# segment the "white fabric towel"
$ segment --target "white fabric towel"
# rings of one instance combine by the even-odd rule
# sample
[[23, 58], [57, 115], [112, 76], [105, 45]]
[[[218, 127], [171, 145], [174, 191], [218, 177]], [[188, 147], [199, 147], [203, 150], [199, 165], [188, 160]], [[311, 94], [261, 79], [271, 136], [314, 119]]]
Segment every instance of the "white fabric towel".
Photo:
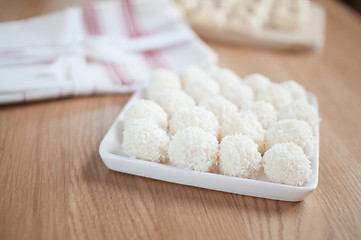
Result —
[[80, 7], [75, 7], [33, 18], [19, 21], [0, 23], [0, 104], [41, 100], [71, 96], [98, 94], [131, 92], [143, 87], [146, 83], [152, 70], [162, 67], [178, 72], [188, 66], [195, 65], [203, 67], [214, 65], [217, 61], [217, 54], [199, 39], [199, 38], [179, 16], [171, 1], [167, 0], [125, 0], [118, 2], [102, 2]]

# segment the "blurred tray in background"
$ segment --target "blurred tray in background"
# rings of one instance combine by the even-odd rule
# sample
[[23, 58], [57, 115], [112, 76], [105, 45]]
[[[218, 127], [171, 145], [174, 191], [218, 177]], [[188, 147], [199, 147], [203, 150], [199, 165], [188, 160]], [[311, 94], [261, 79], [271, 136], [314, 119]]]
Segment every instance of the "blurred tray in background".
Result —
[[[184, 11], [180, 0], [177, 2], [183, 14], [197, 33], [205, 39], [234, 44], [250, 45], [259, 47], [263, 47], [286, 50], [318, 50], [322, 49], [324, 43], [325, 21], [325, 10], [320, 4], [309, 2], [307, 9], [301, 11], [307, 11], [296, 16], [297, 12], [295, 10], [295, 19], [292, 19], [292, 15], [289, 15], [289, 20], [281, 18], [272, 21], [272, 12], [259, 14], [255, 13], [248, 14], [249, 9], [245, 8], [243, 17], [243, 21], [249, 26], [240, 24], [240, 29], [235, 29], [229, 15], [225, 20], [218, 14], [222, 9], [211, 8], [205, 9], [194, 9], [191, 13]], [[264, 18], [262, 23], [257, 23], [258, 19], [252, 19], [257, 17]], [[230, 15], [236, 10], [228, 10]], [[223, 24], [216, 24], [223, 21]], [[300, 15], [302, 19], [297, 19]], [[203, 14], [205, 16], [198, 17]], [[212, 11], [215, 11], [213, 16]], [[307, 17], [302, 16], [303, 14]]]

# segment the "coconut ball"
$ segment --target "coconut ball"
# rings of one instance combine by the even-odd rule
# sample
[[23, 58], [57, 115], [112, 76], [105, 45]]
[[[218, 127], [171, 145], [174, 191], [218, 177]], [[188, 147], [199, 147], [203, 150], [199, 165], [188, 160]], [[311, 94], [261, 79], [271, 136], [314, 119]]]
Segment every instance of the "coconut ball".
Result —
[[154, 71], [152, 75], [149, 83], [145, 90], [147, 97], [152, 100], [155, 100], [162, 91], [166, 89], [181, 89], [181, 85], [180, 81], [178, 77], [174, 72], [164, 69], [159, 69]]
[[[226, 25], [227, 21], [227, 12], [222, 9], [216, 8], [201, 8], [191, 14], [189, 18], [189, 21], [194, 25], [212, 27], [216, 27], [220, 28]], [[204, 2], [209, 4], [212, 1], [201, 1], [202, 3]]]
[[264, 172], [271, 182], [279, 183], [297, 186], [301, 186], [310, 181], [312, 173], [311, 164], [310, 160], [306, 156], [300, 147], [293, 143], [289, 142], [275, 145], [264, 154], [263, 160]]
[[197, 80], [190, 83], [185, 89], [185, 90], [188, 94], [194, 98], [197, 103], [201, 103], [200, 102], [217, 95], [220, 93], [220, 88], [218, 84], [213, 79], [209, 78], [205, 79], [199, 80]]
[[203, 129], [196, 127], [190, 127], [185, 129], [178, 131], [171, 139], [168, 150], [169, 160], [171, 164], [177, 167], [188, 168], [193, 170], [202, 171], [209, 171], [216, 162], [218, 155], [218, 142], [216, 137], [212, 133], [208, 132]]
[[223, 96], [240, 108], [242, 107], [242, 105], [249, 101], [252, 101], [254, 96], [252, 89], [246, 85], [240, 82], [236, 84], [226, 85], [223, 87], [221, 92]]
[[282, 108], [281, 109], [278, 114], [278, 118], [281, 120], [286, 119], [294, 119], [303, 120], [307, 122], [312, 128], [316, 128], [317, 125], [319, 121], [318, 115], [315, 108], [303, 101], [298, 100], [300, 101], [295, 101], [289, 104]]
[[164, 129], [168, 128], [168, 115], [158, 104], [151, 100], [139, 100], [133, 103], [130, 108], [126, 111], [124, 119], [124, 128], [126, 129], [129, 124], [130, 123], [135, 119], [148, 119], [152, 121], [160, 127]]
[[191, 97], [183, 91], [181, 90], [169, 90], [169, 89], [164, 91], [157, 97], [156, 101], [168, 114], [170, 118], [171, 118], [174, 113], [178, 110], [182, 108], [186, 108], [195, 106], [195, 102], [192, 97]]
[[302, 148], [304, 152], [309, 158], [313, 156], [314, 151], [315, 139], [313, 135], [311, 127], [303, 120], [289, 119], [281, 120], [276, 122], [269, 127], [265, 134], [265, 145], [266, 149], [269, 149], [276, 144], [288, 142], [293, 142]]
[[272, 83], [267, 87], [260, 91], [257, 95], [257, 100], [259, 101], [263, 101], [271, 103], [275, 108], [277, 110], [288, 104], [292, 101], [292, 98], [288, 91], [284, 89], [281, 85], [274, 83]]
[[277, 113], [272, 104], [262, 101], [258, 101], [254, 102], [249, 102], [243, 105], [242, 109], [240, 110], [245, 111], [252, 111], [256, 116], [258, 121], [260, 122], [264, 129], [268, 129], [268, 128], [273, 122], [277, 120]]
[[247, 75], [244, 79], [244, 81], [243, 82], [252, 89], [255, 95], [256, 96], [259, 92], [268, 87], [271, 83], [270, 79], [262, 74], [255, 73], [253, 74]]
[[174, 113], [170, 122], [169, 128], [172, 135], [176, 133], [177, 131], [185, 129], [189, 127], [198, 127], [203, 129], [217, 136], [219, 128], [219, 124], [214, 114], [210, 111], [202, 107], [192, 107], [190, 108], [183, 108], [179, 110]]
[[226, 99], [222, 96], [216, 96], [208, 99], [202, 102], [201, 102], [200, 106], [205, 108], [213, 113], [217, 118], [219, 123], [222, 124], [222, 123], [225, 119], [230, 117], [236, 113], [237, 113], [237, 107], [232, 103]]
[[245, 10], [245, 6], [237, 7], [235, 6], [232, 10], [227, 23], [228, 25], [229, 30], [236, 33], [244, 33], [244, 31], [256, 31], [254, 32], [261, 30], [263, 26], [263, 21], [259, 17], [254, 14], [250, 13], [246, 8]]
[[227, 85], [233, 85], [238, 83], [242, 81], [241, 80], [239, 76], [237, 75], [232, 71], [228, 69], [218, 69], [212, 73], [211, 76], [219, 85], [221, 89], [222, 88]]
[[250, 137], [248, 137], [238, 134], [224, 137], [221, 142], [220, 146], [219, 159], [220, 160], [219, 164], [220, 172], [225, 175], [249, 178], [254, 176], [257, 171], [261, 168], [261, 155], [257, 149], [258, 147]]
[[185, 89], [188, 85], [189, 84], [194, 81], [197, 80], [203, 79], [207, 77], [207, 75], [202, 69], [198, 67], [193, 66], [187, 68], [180, 73], [180, 78], [183, 88]]
[[191, 12], [197, 10], [199, 7], [199, 3], [198, 1], [190, 0], [185, 0], [181, 1], [177, 1], [177, 3], [181, 5], [183, 9], [187, 12]]
[[241, 134], [250, 137], [259, 147], [260, 152], [263, 150], [264, 130], [262, 126], [258, 121], [255, 115], [250, 111], [244, 111], [235, 114], [231, 117], [226, 119], [222, 124], [220, 130], [220, 137], [221, 139], [228, 135]]
[[296, 100], [300, 100], [308, 102], [307, 101], [307, 93], [304, 87], [296, 82], [291, 80], [281, 83], [281, 86], [285, 88], [290, 94], [293, 99]]
[[155, 123], [147, 119], [136, 119], [130, 123], [127, 128], [123, 133], [123, 142], [122, 146], [123, 152], [127, 155], [131, 157], [145, 160], [155, 162], [165, 162], [167, 159], [167, 152], [169, 141], [169, 137], [164, 129], [159, 128]]

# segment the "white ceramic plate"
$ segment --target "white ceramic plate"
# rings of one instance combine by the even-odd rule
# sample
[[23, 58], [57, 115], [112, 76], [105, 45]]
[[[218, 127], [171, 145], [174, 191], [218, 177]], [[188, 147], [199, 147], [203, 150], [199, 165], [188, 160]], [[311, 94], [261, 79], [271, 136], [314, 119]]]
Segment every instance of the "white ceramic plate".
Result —
[[[99, 150], [100, 155], [107, 167], [112, 170], [140, 176], [181, 184], [232, 193], [264, 198], [287, 201], [301, 201], [317, 187], [318, 181], [319, 157], [319, 127], [315, 130], [316, 140], [316, 152], [311, 160], [312, 164], [312, 178], [305, 186], [297, 187], [288, 185], [273, 183], [262, 180], [254, 180], [237, 177], [233, 177], [212, 173], [195, 171], [176, 167], [164, 164], [156, 163], [127, 157], [122, 152], [121, 146], [122, 142], [123, 122], [124, 114], [129, 107], [133, 104], [135, 100], [141, 98], [141, 92], [137, 92], [131, 98], [106, 134], [100, 145]], [[316, 97], [312, 94], [308, 92], [309, 102], [318, 110], [318, 105]]]

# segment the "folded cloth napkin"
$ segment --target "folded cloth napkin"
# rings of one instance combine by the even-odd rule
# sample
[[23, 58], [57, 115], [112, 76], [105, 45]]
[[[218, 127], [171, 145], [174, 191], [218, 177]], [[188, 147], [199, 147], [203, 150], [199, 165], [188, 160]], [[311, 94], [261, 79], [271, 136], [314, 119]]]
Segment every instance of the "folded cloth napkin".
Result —
[[179, 16], [171, 1], [167, 0], [124, 0], [119, 2], [102, 2], [80, 7], [74, 7], [64, 10], [25, 20], [0, 23], [0, 104], [31, 101], [82, 95], [131, 92], [143, 87], [146, 83], [151, 71], [157, 68], [167, 68], [178, 72], [187, 66], [196, 65], [204, 67], [217, 63], [217, 55], [206, 45], [197, 36]]

